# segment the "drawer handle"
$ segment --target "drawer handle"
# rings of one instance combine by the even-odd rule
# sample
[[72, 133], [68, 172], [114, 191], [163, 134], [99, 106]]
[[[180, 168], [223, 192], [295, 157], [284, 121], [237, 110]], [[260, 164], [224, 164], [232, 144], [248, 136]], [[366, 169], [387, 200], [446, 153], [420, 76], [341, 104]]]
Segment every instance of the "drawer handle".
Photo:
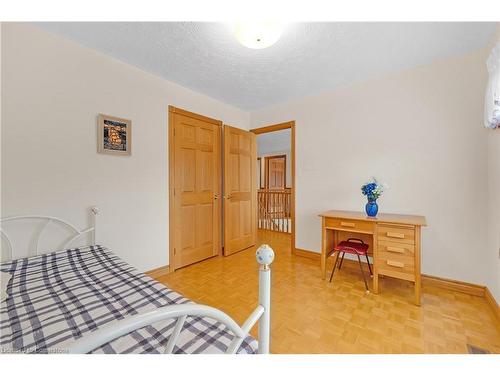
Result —
[[386, 247], [387, 251], [397, 253], [401, 253], [402, 255], [405, 251], [405, 249], [404, 248], [389, 246]]
[[390, 260], [387, 260], [387, 264], [390, 266], [401, 268], [405, 267], [404, 266], [404, 263]]
[[387, 232], [386, 236], [388, 237], [395, 238], [404, 239], [405, 237], [406, 236], [402, 233], [392, 232]]
[[344, 227], [349, 227], [354, 228], [355, 226], [355, 224], [354, 223], [346, 222], [340, 222], [340, 225]]

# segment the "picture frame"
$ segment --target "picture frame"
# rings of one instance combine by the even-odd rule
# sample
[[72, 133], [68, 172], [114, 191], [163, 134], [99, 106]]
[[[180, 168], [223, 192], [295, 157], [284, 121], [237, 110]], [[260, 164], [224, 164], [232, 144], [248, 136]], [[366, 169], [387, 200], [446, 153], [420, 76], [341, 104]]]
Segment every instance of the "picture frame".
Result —
[[132, 136], [132, 124], [131, 120], [103, 114], [98, 114], [98, 124], [97, 149], [98, 153], [107, 154], [126, 156], [131, 156]]

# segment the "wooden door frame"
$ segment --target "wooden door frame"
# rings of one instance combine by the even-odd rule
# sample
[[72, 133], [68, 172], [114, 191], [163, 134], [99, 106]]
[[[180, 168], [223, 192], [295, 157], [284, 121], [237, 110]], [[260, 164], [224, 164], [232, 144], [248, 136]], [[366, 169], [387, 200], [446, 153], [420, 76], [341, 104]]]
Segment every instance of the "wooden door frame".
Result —
[[295, 256], [296, 250], [296, 217], [295, 213], [296, 187], [296, 176], [295, 172], [296, 160], [295, 152], [296, 148], [295, 139], [295, 122], [293, 119], [292, 121], [284, 122], [272, 125], [251, 129], [250, 131], [257, 135], [267, 133], [278, 131], [280, 130], [291, 129], [291, 184], [292, 182], [291, 191], [291, 219], [292, 223], [291, 230], [291, 251]]
[[[222, 132], [222, 121], [208, 117], [202, 115], [169, 105], [168, 108], [168, 161], [169, 171], [168, 175], [169, 193], [169, 271], [172, 272], [178, 269], [174, 252], [175, 241], [174, 240], [175, 227], [174, 200], [175, 174], [175, 165], [174, 128], [173, 114], [178, 114], [214, 124], [219, 126], [219, 131]], [[219, 186], [219, 198], [218, 203], [219, 217], [222, 218], [220, 191], [222, 191], [221, 179], [222, 181], [222, 144], [220, 144], [220, 163]], [[222, 255], [222, 241], [219, 240], [218, 256]], [[222, 240], [222, 233], [220, 230], [220, 235]], [[220, 139], [222, 143], [222, 135]]]
[[264, 166], [265, 176], [265, 189], [269, 189], [269, 160], [272, 159], [278, 158], [282, 158], [285, 160], [284, 173], [284, 185], [283, 189], [287, 189], [286, 182], [286, 165], [287, 159], [286, 154], [282, 154], [280, 155], [274, 155], [264, 156], [265, 162]]
[[265, 188], [265, 181], [264, 183], [264, 187], [262, 187], [262, 159], [261, 157], [257, 157], [259, 172], [259, 184], [258, 189], [262, 189]]

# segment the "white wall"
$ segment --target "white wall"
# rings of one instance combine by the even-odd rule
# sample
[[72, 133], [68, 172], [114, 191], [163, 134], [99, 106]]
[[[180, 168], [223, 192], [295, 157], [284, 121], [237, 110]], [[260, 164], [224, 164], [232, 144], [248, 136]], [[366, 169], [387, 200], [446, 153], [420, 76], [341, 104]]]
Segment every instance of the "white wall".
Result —
[[486, 261], [492, 266], [491, 272], [489, 275], [490, 282], [488, 284], [490, 290], [498, 302], [500, 302], [500, 129], [495, 130], [490, 130], [488, 136], [488, 195], [489, 199], [488, 206], [488, 215], [489, 227], [488, 243], [489, 255]]
[[[4, 23], [2, 27], [2, 141], [1, 146], [2, 216], [33, 213], [57, 216], [83, 227], [88, 225], [87, 207], [94, 204], [101, 206], [99, 242], [109, 247], [125, 260], [143, 271], [168, 264], [168, 240], [167, 107], [173, 105], [225, 121], [239, 127], [248, 128], [249, 114], [118, 61], [70, 41], [38, 29], [32, 25]], [[96, 117], [99, 112], [131, 119], [133, 126], [132, 157], [120, 157], [96, 154]]]
[[484, 49], [467, 55], [393, 74], [363, 83], [341, 88], [336, 91], [293, 101], [251, 113], [251, 128], [292, 120], [296, 121], [296, 186], [297, 247], [320, 252], [321, 238], [319, 213], [329, 209], [364, 210], [365, 200], [360, 191], [360, 187], [372, 174], [392, 187], [379, 201], [381, 212], [389, 212], [426, 215], [429, 226], [423, 230], [423, 250], [422, 263], [423, 273], [482, 284], [487, 283], [488, 259], [487, 240], [487, 164], [486, 129], [482, 126], [483, 100], [487, 74], [484, 66], [488, 50]]
[[[491, 271], [488, 275], [489, 279], [488, 286], [494, 296], [496, 301], [500, 303], [500, 129], [494, 130], [486, 130], [488, 139], [488, 196], [489, 200], [488, 205], [488, 221], [489, 225], [488, 242], [489, 255], [487, 261], [491, 267]], [[496, 43], [500, 42], [500, 26], [498, 26], [496, 35], [490, 46], [491, 50]]]

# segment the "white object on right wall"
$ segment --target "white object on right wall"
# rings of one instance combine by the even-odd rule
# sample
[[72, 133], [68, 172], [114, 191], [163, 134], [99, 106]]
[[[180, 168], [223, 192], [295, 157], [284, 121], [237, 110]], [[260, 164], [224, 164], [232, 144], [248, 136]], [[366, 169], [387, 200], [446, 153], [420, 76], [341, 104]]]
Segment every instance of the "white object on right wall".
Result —
[[500, 127], [500, 42], [498, 42], [492, 51], [487, 61], [487, 67], [489, 75], [489, 78], [486, 90], [485, 103], [484, 126], [493, 129]]

